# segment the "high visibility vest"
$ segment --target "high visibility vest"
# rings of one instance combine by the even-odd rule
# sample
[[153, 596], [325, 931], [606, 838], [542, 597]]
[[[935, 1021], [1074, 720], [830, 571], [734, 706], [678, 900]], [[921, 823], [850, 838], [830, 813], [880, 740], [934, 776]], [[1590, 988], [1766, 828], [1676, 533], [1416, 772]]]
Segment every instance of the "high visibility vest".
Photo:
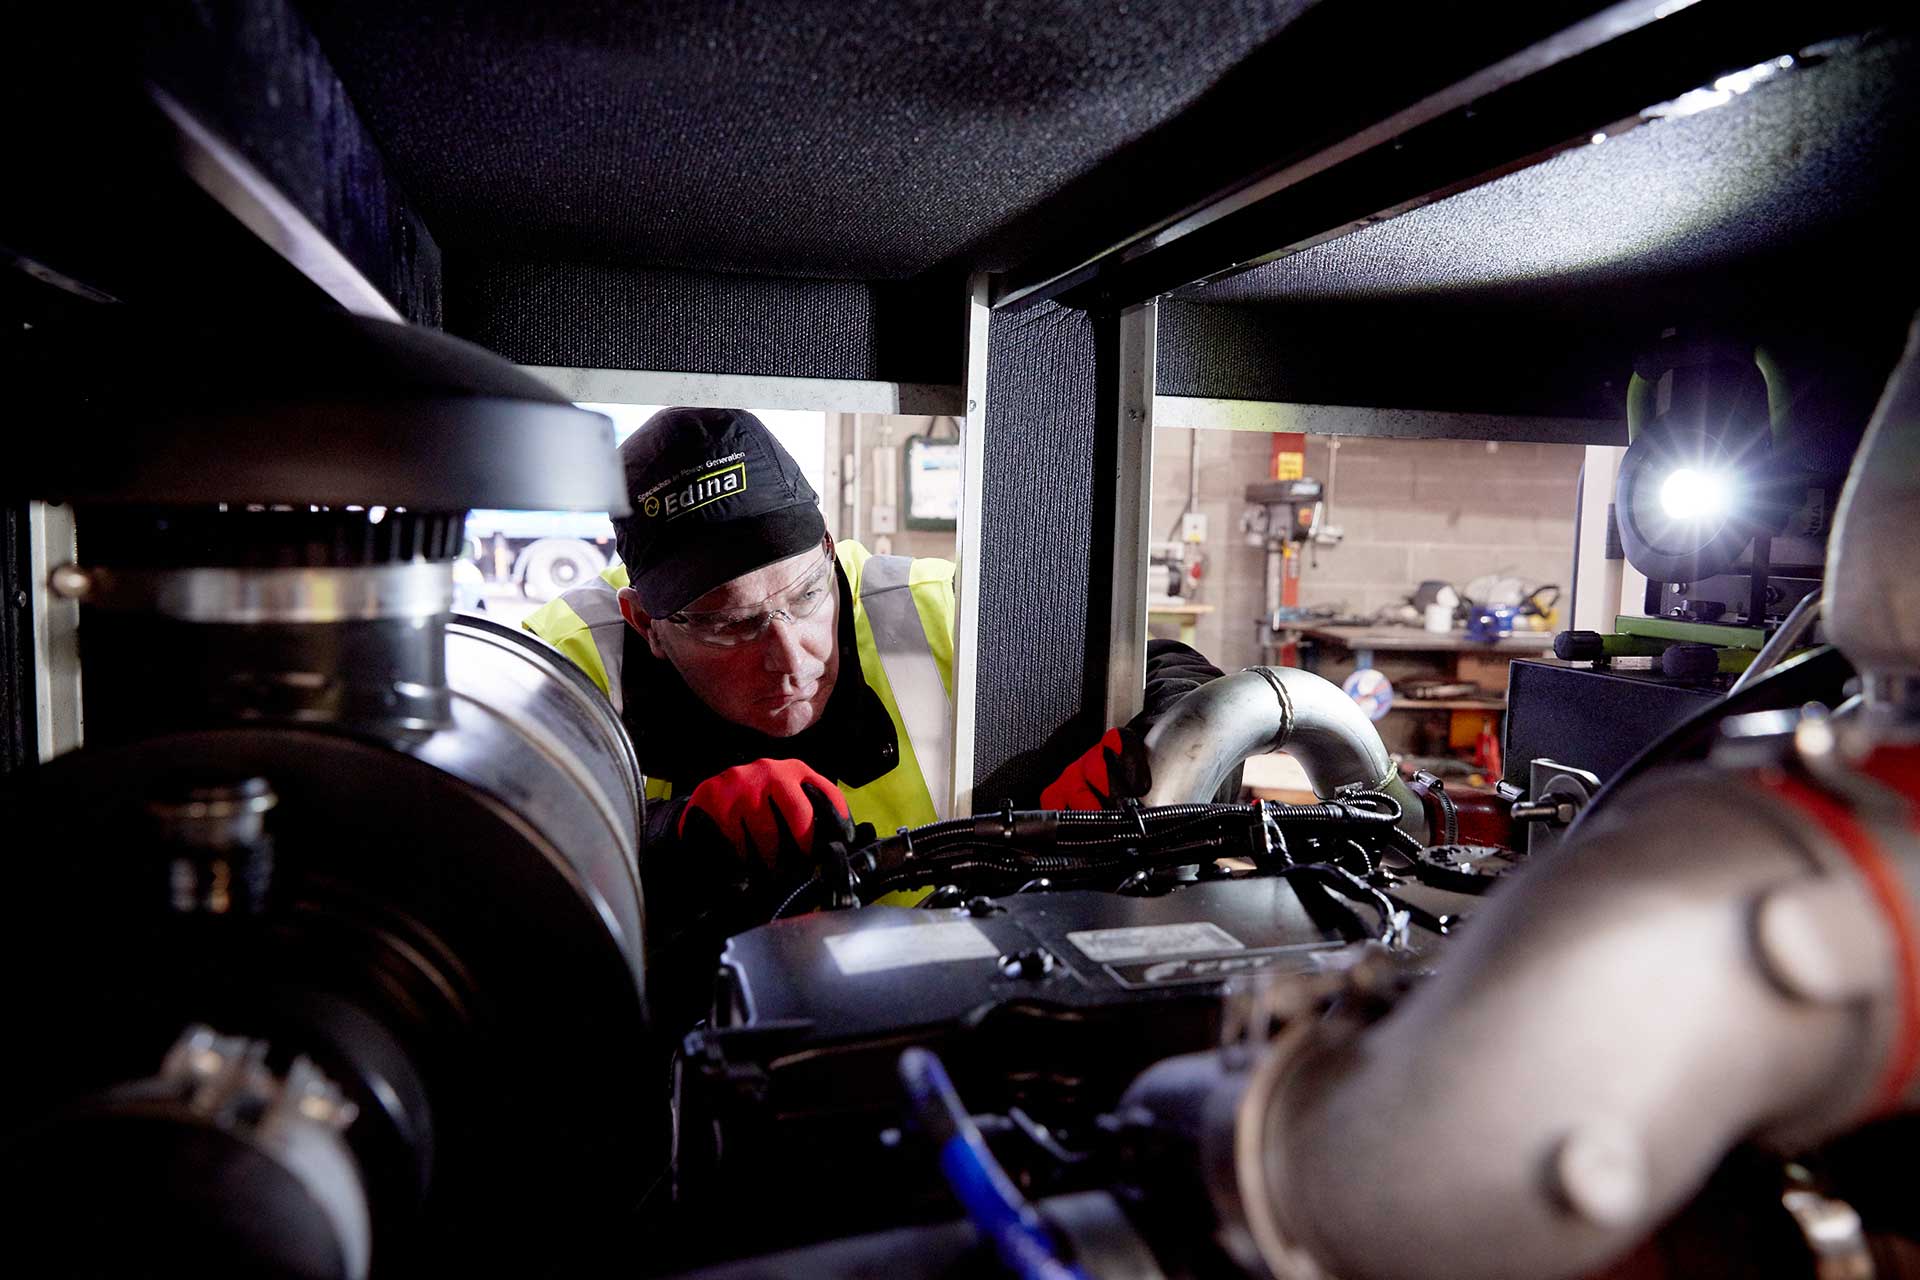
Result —
[[[856, 541], [836, 542], [835, 553], [851, 587], [860, 671], [887, 711], [899, 744], [895, 768], [864, 785], [855, 788], [837, 780], [855, 822], [867, 822], [883, 834], [949, 817], [954, 603], [952, 562], [940, 559], [872, 555]], [[548, 642], [582, 669], [624, 714], [621, 672], [628, 625], [619, 611], [617, 590], [629, 584], [625, 566], [617, 561], [594, 581], [572, 589], [527, 616], [521, 626]], [[664, 800], [673, 794], [670, 782], [649, 778], [646, 793], [649, 800]]]

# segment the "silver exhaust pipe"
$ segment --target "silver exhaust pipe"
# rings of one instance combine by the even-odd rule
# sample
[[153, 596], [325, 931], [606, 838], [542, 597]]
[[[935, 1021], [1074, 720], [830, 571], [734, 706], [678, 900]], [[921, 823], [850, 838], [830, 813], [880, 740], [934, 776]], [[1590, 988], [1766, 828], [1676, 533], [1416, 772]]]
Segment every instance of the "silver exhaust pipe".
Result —
[[1428, 834], [1423, 805], [1401, 779], [1372, 722], [1342, 690], [1320, 676], [1294, 668], [1253, 667], [1212, 681], [1188, 694], [1150, 730], [1145, 739], [1150, 756], [1152, 785], [1143, 802], [1148, 805], [1204, 802], [1211, 799], [1234, 768], [1252, 756], [1283, 750], [1301, 762], [1316, 795], [1328, 799], [1343, 791], [1366, 790], [1388, 794], [1402, 806], [1401, 828], [1425, 842]]

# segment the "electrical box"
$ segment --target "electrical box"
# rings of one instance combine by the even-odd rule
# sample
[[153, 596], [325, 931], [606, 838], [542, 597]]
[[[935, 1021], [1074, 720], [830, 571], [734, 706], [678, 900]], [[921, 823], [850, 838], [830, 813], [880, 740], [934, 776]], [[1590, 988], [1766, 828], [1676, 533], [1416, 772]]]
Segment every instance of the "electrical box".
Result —
[[961, 498], [961, 446], [958, 439], [938, 439], [919, 435], [907, 441], [903, 452], [906, 527], [913, 530], [950, 531], [956, 530]]

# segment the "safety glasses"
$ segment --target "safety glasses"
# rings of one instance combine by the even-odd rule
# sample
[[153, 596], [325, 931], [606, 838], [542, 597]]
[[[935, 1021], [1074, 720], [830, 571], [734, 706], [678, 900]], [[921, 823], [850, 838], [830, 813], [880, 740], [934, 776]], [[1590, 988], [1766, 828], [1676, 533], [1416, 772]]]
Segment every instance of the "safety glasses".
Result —
[[781, 595], [771, 596], [760, 604], [772, 606], [745, 611], [731, 610], [694, 613], [682, 611], [669, 615], [663, 620], [679, 627], [695, 640], [716, 647], [733, 647], [752, 643], [762, 638], [777, 617], [791, 626], [816, 616], [836, 590], [831, 554], [823, 554], [823, 562], [800, 583]]

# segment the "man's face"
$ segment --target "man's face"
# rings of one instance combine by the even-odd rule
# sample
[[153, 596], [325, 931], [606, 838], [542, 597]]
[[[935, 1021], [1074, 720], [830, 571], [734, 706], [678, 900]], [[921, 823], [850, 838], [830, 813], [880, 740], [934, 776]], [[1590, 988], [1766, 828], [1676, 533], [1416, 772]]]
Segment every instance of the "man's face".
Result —
[[[672, 662], [691, 690], [722, 719], [773, 737], [790, 737], [818, 722], [838, 677], [838, 583], [828, 543], [724, 583], [668, 618], [651, 618], [639, 606], [635, 592], [621, 591], [623, 614], [644, 635], [653, 654]], [[786, 612], [770, 619], [765, 616], [776, 609]], [[715, 638], [738, 642], [716, 645]]]

